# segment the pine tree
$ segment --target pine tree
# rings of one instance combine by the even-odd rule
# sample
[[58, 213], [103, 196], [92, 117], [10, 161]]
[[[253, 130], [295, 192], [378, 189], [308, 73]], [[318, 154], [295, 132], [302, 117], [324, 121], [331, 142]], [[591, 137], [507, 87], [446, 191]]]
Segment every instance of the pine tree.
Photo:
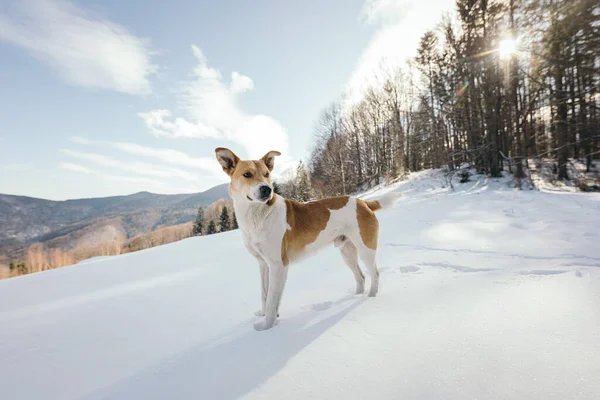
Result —
[[212, 220], [211, 220], [208, 225], [206, 232], [207, 235], [209, 235], [217, 233], [216, 225], [214, 221]]
[[27, 266], [26, 266], [25, 262], [21, 262], [16, 264], [12, 262], [12, 266], [11, 271], [13, 271], [16, 267], [18, 274], [23, 275], [27, 274], [28, 272]]
[[233, 211], [232, 216], [232, 226], [231, 228], [232, 230], [239, 229], [239, 226], [237, 221], [237, 217], [235, 213], [235, 211]]
[[231, 228], [231, 224], [229, 216], [228, 208], [227, 207], [223, 207], [220, 217], [220, 232], [225, 232], [230, 230]]
[[199, 207], [197, 212], [197, 216], [195, 222], [194, 220], [193, 228], [192, 232], [193, 236], [198, 236], [202, 235], [203, 226], [204, 212], [203, 208]]
[[311, 200], [312, 196], [312, 189], [310, 179], [308, 172], [304, 166], [302, 162], [300, 162], [297, 168], [297, 177], [296, 177], [298, 188], [298, 201], [305, 202]]

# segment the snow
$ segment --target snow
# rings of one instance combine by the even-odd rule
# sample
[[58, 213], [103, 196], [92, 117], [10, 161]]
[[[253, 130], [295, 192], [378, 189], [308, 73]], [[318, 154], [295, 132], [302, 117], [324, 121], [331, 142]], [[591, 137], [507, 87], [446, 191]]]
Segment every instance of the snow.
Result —
[[600, 399], [600, 195], [512, 190], [507, 179], [491, 180], [478, 176], [466, 184], [454, 183], [455, 191], [443, 187], [443, 175], [430, 171], [412, 175], [410, 180], [364, 194], [369, 199], [397, 189], [405, 194], [395, 208], [378, 213], [381, 225], [378, 261], [382, 276], [378, 297], [353, 296], [354, 278], [333, 247], [292, 267], [282, 304], [280, 324], [268, 331], [256, 332], [253, 328], [260, 302], [259, 268], [245, 250], [239, 232], [190, 239], [152, 249], [17, 278], [0, 281], [0, 391], [2, 399], [277, 399], [281, 398], [526, 399]]
[[[529, 169], [529, 174], [534, 185], [541, 190], [547, 192], [570, 192], [575, 193], [581, 190], [581, 186], [591, 187], [600, 185], [600, 163], [596, 161], [592, 162], [590, 172], [586, 172], [586, 165], [580, 160], [570, 158], [567, 164], [567, 173], [571, 180], [565, 181], [559, 181], [555, 179], [556, 174], [554, 170], [556, 166], [555, 160], [551, 159], [532, 159], [528, 161]], [[585, 185], [580, 184], [585, 183]]]

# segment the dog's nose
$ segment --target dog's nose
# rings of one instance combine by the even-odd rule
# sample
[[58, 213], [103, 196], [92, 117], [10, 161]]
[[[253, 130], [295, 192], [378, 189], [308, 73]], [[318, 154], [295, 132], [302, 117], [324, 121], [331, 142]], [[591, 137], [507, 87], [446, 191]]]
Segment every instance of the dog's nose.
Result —
[[271, 195], [272, 189], [268, 186], [261, 186], [259, 190], [262, 199], [266, 199]]

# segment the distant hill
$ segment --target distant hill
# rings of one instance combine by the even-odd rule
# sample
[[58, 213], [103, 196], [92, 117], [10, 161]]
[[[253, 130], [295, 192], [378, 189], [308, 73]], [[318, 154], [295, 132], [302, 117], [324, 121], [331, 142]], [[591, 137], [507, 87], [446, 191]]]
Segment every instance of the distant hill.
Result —
[[170, 226], [193, 221], [199, 206], [207, 206], [222, 198], [229, 198], [227, 184], [221, 184], [201, 193], [187, 194], [165, 195], [141, 192], [132, 195], [59, 201], [54, 201], [30, 197], [0, 194], [0, 254], [8, 255], [17, 251], [34, 242], [42, 242], [54, 247], [66, 249], [71, 248], [82, 242], [93, 242], [109, 235], [119, 235], [127, 239], [160, 226]]

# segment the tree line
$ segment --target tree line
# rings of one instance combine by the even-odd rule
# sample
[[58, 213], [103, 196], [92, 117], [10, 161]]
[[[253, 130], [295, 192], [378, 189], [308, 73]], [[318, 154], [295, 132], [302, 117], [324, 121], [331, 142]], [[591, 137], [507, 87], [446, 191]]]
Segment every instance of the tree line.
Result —
[[221, 199], [205, 208], [199, 207], [195, 221], [172, 226], [161, 226], [151, 231], [143, 233], [131, 238], [126, 238], [118, 235], [98, 242], [81, 243], [72, 248], [54, 248], [42, 243], [33, 243], [26, 248], [21, 256], [6, 260], [0, 258], [0, 279], [44, 271], [74, 264], [86, 259], [99, 256], [110, 256], [133, 252], [178, 241], [193, 236], [223, 232], [238, 228], [236, 217], [230, 200]]
[[192, 233], [193, 236], [209, 235], [213, 234], [237, 229], [239, 228], [233, 207], [231, 206], [232, 212], [229, 211], [230, 207], [227, 201], [226, 204], [222, 205], [220, 213], [218, 215], [218, 219], [214, 217], [217, 215], [214, 211], [211, 213], [205, 213], [205, 210], [200, 206], [197, 212], [196, 218], [193, 224]]
[[[466, 164], [494, 178], [508, 170], [520, 179], [536, 167], [530, 160], [550, 160], [555, 179], [570, 180], [568, 165], [575, 160], [583, 162], [588, 173], [600, 155], [598, 114], [600, 65], [600, 5], [595, 0], [457, 0], [455, 16], [446, 15], [421, 37], [415, 57], [399, 65], [381, 65], [358, 101], [339, 100], [323, 110], [315, 129], [316, 141], [308, 163], [313, 196], [320, 197], [353, 193], [411, 172], [429, 168], [443, 168], [452, 171]], [[398, 38], [398, 46], [402, 46], [402, 38]]]

